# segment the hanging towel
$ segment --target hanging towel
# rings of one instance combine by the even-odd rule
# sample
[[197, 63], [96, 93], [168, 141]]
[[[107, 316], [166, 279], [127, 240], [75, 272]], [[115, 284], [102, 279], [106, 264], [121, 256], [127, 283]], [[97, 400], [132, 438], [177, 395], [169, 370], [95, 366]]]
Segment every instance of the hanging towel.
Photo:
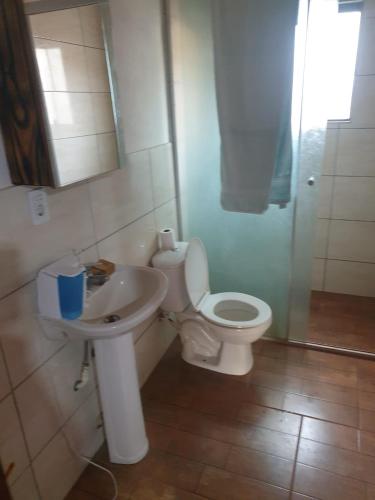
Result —
[[237, 212], [262, 213], [267, 209], [269, 202], [284, 205], [290, 200], [290, 192], [292, 157], [291, 134], [291, 102], [293, 71], [294, 36], [299, 0], [212, 0], [213, 10], [213, 30], [215, 61], [215, 74], [219, 124], [221, 139], [221, 177], [222, 183], [221, 204], [225, 210]]

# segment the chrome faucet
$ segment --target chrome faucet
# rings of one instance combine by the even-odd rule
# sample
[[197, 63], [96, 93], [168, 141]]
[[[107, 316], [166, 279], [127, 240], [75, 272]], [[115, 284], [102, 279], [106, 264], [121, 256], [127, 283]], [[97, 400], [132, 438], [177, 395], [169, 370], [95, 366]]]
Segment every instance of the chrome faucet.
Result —
[[88, 291], [92, 290], [95, 287], [101, 286], [106, 283], [109, 279], [110, 277], [107, 273], [103, 272], [98, 273], [98, 272], [94, 273], [92, 270], [92, 265], [85, 265], [86, 273], [86, 287]]

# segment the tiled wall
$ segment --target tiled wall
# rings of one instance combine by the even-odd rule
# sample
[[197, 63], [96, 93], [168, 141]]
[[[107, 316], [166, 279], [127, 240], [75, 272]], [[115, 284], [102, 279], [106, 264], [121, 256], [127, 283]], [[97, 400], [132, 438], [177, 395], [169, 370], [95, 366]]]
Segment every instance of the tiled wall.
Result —
[[[128, 62], [134, 73], [118, 70], [121, 113], [124, 119], [124, 140], [127, 148], [126, 167], [79, 185], [59, 190], [48, 190], [51, 221], [39, 226], [32, 226], [26, 198], [29, 187], [12, 187], [0, 190], [0, 256], [1, 260], [0, 299], [0, 454], [5, 471], [14, 463], [8, 479], [15, 500], [62, 500], [75, 481], [85, 465], [70, 450], [72, 444], [81, 454], [92, 455], [103, 441], [103, 433], [97, 426], [99, 408], [93, 373], [87, 386], [78, 392], [73, 392], [73, 385], [79, 374], [83, 346], [81, 342], [48, 341], [45, 337], [36, 318], [35, 275], [40, 267], [62, 256], [72, 249], [80, 250], [85, 261], [102, 257], [121, 263], [146, 265], [157, 246], [157, 231], [164, 226], [177, 227], [172, 151], [169, 137], [160, 7], [159, 0], [111, 0], [115, 64], [126, 66], [130, 53], [130, 47], [137, 48], [138, 59]], [[136, 340], [136, 351], [140, 381], [144, 382], [176, 333], [156, 319]], [[139, 102], [143, 103], [142, 114], [136, 109]]]
[[52, 147], [55, 153], [58, 175], [58, 185], [65, 185], [94, 175], [112, 170], [118, 167], [115, 129], [101, 22], [100, 8], [96, 4], [82, 7], [37, 14], [29, 16], [31, 30], [33, 37], [50, 126]]
[[325, 157], [319, 192], [319, 204], [315, 243], [315, 254], [313, 276], [313, 289], [341, 293], [375, 297], [375, 1], [365, 0], [361, 26], [356, 72], [352, 104], [352, 115], [349, 123], [331, 122], [327, 132]]

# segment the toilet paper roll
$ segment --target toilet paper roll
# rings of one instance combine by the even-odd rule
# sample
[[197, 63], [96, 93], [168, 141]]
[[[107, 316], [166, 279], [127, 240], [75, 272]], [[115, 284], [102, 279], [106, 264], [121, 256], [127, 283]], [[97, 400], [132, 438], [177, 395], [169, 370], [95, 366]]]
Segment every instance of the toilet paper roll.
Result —
[[176, 243], [174, 232], [174, 230], [170, 228], [164, 228], [166, 229], [162, 229], [159, 233], [159, 245], [161, 250], [174, 250], [177, 248]]

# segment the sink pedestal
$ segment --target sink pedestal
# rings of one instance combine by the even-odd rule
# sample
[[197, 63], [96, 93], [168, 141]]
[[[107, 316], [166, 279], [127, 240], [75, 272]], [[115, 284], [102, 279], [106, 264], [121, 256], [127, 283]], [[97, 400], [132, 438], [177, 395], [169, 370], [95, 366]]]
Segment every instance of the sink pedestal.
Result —
[[139, 462], [147, 453], [149, 446], [146, 435], [138, 381], [132, 332], [117, 337], [94, 341], [96, 363], [99, 381], [99, 387], [104, 419], [104, 424], [111, 463], [128, 464]]

